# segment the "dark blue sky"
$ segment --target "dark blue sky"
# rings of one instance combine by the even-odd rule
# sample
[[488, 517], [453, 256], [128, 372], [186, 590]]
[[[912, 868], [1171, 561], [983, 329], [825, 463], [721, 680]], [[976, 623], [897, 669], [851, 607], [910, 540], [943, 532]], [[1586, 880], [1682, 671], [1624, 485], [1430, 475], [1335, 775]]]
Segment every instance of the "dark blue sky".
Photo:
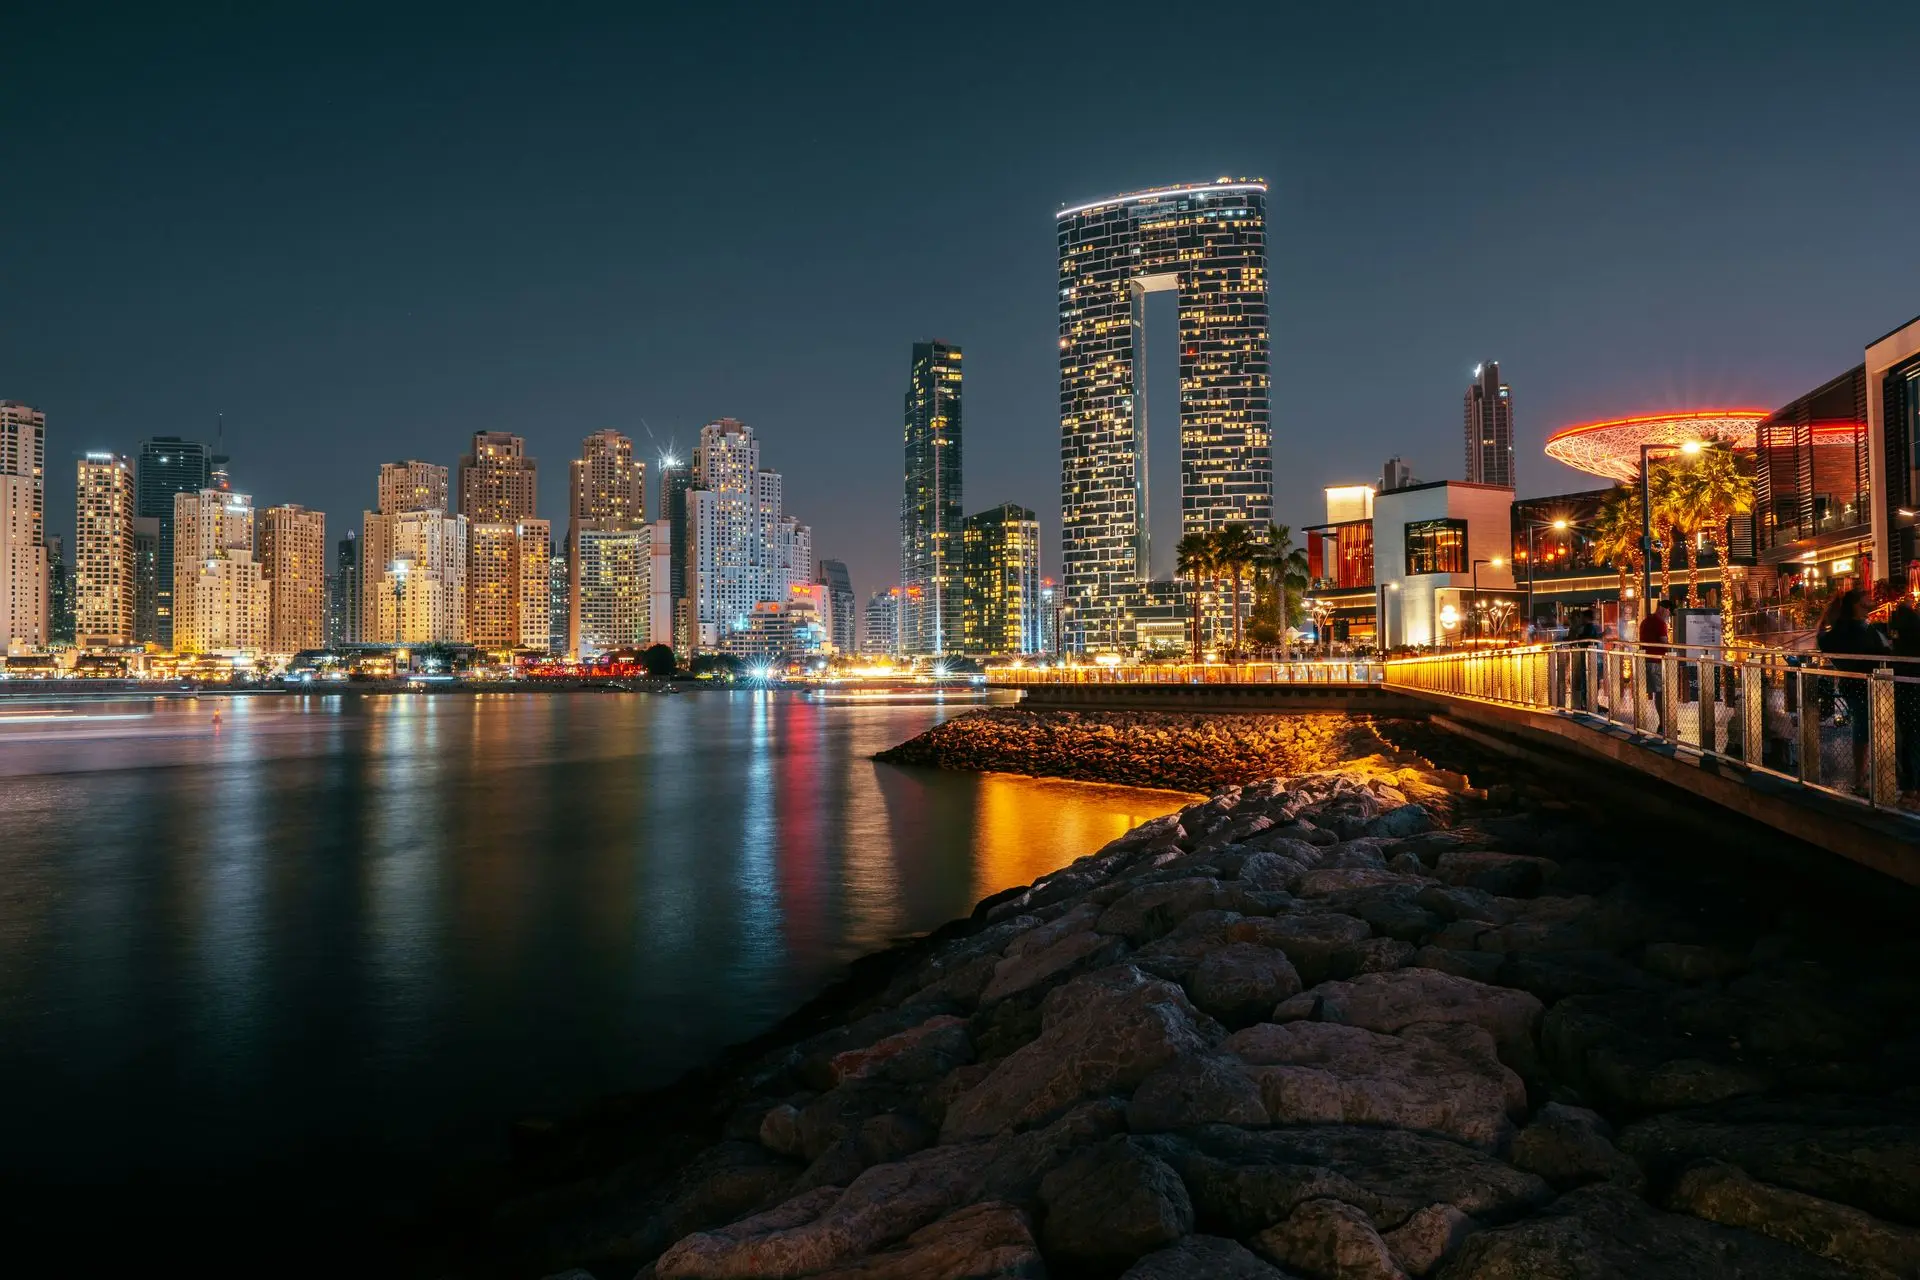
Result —
[[542, 462], [542, 512], [560, 521], [567, 459], [584, 433], [607, 426], [686, 445], [701, 422], [725, 414], [750, 421], [822, 555], [846, 558], [862, 593], [896, 575], [901, 406], [911, 341], [937, 335], [966, 347], [966, 506], [1020, 500], [1046, 520], [1051, 570], [1058, 501], [1054, 210], [1063, 203], [1165, 182], [1254, 173], [1269, 178], [1279, 519], [1315, 522], [1322, 484], [1370, 478], [1397, 451], [1426, 479], [1460, 474], [1460, 396], [1475, 361], [1497, 357], [1515, 388], [1523, 492], [1586, 486], [1538, 452], [1552, 427], [1595, 416], [1718, 402], [1778, 404], [1858, 360], [1863, 343], [1920, 312], [1920, 133], [1914, 132], [1920, 28], [1913, 5], [1108, 5], [658, 6], [462, 8], [398, 17], [378, 9], [195, 6], [193, 18], [64, 6], [11, 6], [0, 25], [8, 72], [0, 81], [0, 392], [50, 414], [50, 528], [70, 530], [73, 457], [156, 433], [205, 434], [223, 412], [239, 488], [327, 511], [331, 536], [357, 524], [381, 459], [420, 455], [451, 464], [475, 428], [523, 432]]

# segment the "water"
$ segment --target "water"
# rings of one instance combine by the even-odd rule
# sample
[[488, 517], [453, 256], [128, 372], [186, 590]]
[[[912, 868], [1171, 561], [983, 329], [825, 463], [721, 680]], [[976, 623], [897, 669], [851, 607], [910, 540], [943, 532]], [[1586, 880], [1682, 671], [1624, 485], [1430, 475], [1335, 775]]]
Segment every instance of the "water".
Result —
[[1171, 793], [891, 768], [868, 757], [958, 710], [931, 705], [821, 705], [786, 695], [713, 692], [663, 698], [599, 694], [211, 699], [94, 704], [66, 713], [0, 702], [0, 1098], [0, 1201], [43, 1226], [73, 1206], [144, 1213], [191, 1234], [196, 1224], [283, 1218], [348, 1221], [407, 1209], [450, 1166], [499, 1156], [512, 1118], [565, 1111], [599, 1095], [661, 1083], [769, 1025], [823, 987], [848, 959], [967, 912], [979, 898], [1057, 867], [1182, 800]]

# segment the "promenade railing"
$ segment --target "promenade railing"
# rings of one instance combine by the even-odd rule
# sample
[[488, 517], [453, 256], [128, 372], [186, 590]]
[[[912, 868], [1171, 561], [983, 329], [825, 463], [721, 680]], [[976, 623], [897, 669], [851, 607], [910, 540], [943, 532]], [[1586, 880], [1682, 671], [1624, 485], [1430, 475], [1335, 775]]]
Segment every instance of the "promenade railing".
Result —
[[1379, 685], [1385, 680], [1385, 665], [1375, 660], [1287, 661], [1242, 663], [1102, 665], [1094, 664], [1040, 668], [996, 668], [987, 673], [987, 683], [1020, 686], [1083, 685]]
[[1920, 815], [1920, 659], [1726, 650], [1686, 645], [1654, 646], [1589, 642], [1422, 656], [1387, 663], [1386, 686], [1447, 695], [1598, 721], [1629, 730], [1646, 744], [1721, 759], [1884, 809]]

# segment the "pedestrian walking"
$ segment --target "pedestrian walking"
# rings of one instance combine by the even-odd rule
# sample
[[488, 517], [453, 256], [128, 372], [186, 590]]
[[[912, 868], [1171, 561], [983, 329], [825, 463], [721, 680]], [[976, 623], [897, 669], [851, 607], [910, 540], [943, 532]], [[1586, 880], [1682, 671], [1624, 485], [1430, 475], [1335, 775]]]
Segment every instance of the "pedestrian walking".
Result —
[[1641, 623], [1638, 638], [1643, 654], [1644, 683], [1647, 696], [1654, 702], [1659, 736], [1665, 737], [1668, 731], [1664, 702], [1664, 656], [1668, 649], [1671, 633], [1667, 610], [1664, 603], [1656, 601], [1653, 608]]
[[1851, 674], [1832, 678], [1838, 704], [1845, 708], [1849, 724], [1854, 768], [1852, 789], [1859, 794], [1868, 794], [1867, 758], [1869, 742], [1868, 682], [1864, 677], [1881, 663], [1875, 660], [1891, 654], [1886, 639], [1866, 621], [1872, 605], [1865, 591], [1855, 587], [1837, 595], [1823, 615], [1816, 639], [1817, 646], [1835, 670]]

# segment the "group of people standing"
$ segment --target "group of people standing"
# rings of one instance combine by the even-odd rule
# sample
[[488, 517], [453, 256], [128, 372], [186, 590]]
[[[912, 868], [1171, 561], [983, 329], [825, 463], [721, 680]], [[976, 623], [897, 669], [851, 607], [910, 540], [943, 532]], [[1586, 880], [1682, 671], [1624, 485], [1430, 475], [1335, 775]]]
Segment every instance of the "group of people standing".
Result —
[[[1834, 669], [1864, 676], [1877, 667], [1891, 665], [1897, 676], [1920, 678], [1920, 665], [1885, 662], [1889, 658], [1920, 658], [1920, 612], [1908, 598], [1895, 607], [1884, 628], [1871, 622], [1872, 602], [1866, 591], [1856, 588], [1836, 594], [1823, 613], [1816, 632], [1816, 646]], [[1920, 684], [1903, 680], [1895, 682], [1895, 731], [1898, 786], [1902, 793], [1920, 791]], [[1834, 679], [1836, 701], [1845, 708], [1851, 732], [1855, 790], [1866, 791], [1870, 725], [1868, 682], [1861, 678]]]

